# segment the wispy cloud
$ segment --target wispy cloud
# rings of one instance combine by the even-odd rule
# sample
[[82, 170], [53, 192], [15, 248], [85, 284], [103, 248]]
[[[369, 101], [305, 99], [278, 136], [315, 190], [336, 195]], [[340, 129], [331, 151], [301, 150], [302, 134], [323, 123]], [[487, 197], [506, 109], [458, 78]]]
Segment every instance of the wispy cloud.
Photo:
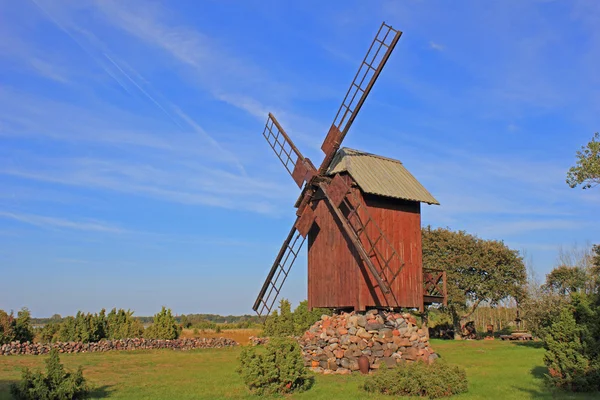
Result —
[[62, 71], [55, 66], [47, 62], [37, 58], [32, 58], [30, 61], [31, 67], [41, 75], [48, 78], [61, 83], [68, 83], [69, 81], [65, 76]]
[[430, 41], [429, 43], [429, 47], [434, 50], [438, 51], [442, 51], [446, 48], [444, 46], [440, 44], [433, 41]]
[[0, 211], [0, 218], [11, 219], [24, 223], [44, 228], [55, 228], [76, 230], [80, 231], [97, 232], [120, 234], [127, 231], [117, 226], [98, 221], [75, 221], [67, 219], [30, 214], [14, 213], [12, 212]]

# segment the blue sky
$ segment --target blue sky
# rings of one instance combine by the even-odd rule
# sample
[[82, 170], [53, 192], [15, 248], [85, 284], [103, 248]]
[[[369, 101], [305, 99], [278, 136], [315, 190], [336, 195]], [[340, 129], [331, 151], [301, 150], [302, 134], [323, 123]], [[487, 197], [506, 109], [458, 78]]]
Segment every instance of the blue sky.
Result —
[[[485, 238], [502, 239], [513, 248], [525, 251], [540, 277], [554, 266], [558, 248], [600, 242], [599, 208], [600, 190], [568, 189], [564, 173], [574, 162], [575, 151], [600, 130], [600, 3], [596, 1], [476, 1], [284, 2], [180, 1], [175, 2], [0, 0], [0, 252], [0, 308], [15, 310], [27, 305], [36, 317], [115, 307], [131, 308], [139, 315], [151, 315], [164, 304], [178, 313], [248, 313], [270, 265], [293, 220], [293, 203], [299, 191], [261, 136], [268, 111], [273, 112], [304, 153], [318, 164], [322, 158], [319, 146], [382, 19], [405, 32], [343, 145], [399, 159], [443, 205], [423, 207], [423, 224], [463, 229]], [[300, 258], [283, 293], [294, 302], [306, 298], [306, 260]]]

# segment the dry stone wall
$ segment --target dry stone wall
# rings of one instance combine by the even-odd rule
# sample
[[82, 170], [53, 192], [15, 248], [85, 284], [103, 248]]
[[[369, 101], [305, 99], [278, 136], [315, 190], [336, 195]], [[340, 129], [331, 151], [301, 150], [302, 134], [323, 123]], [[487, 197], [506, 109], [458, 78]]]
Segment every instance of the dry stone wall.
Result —
[[188, 350], [202, 348], [220, 348], [238, 346], [237, 342], [231, 339], [223, 338], [185, 338], [173, 340], [147, 339], [137, 338], [135, 339], [111, 340], [104, 340], [92, 343], [70, 342], [59, 342], [47, 344], [24, 342], [25, 343], [14, 342], [0, 346], [0, 354], [5, 356], [26, 354], [29, 355], [38, 355], [48, 353], [52, 348], [56, 348], [61, 353], [103, 352], [117, 350], [163, 349], [184, 350]]
[[329, 316], [325, 315], [310, 328], [300, 339], [306, 366], [316, 372], [330, 374], [348, 374], [359, 369], [359, 358], [364, 355], [368, 358], [371, 369], [379, 368], [382, 363], [392, 366], [402, 362], [411, 362], [419, 360], [432, 363], [439, 356], [430, 348], [428, 334], [418, 327], [416, 320], [413, 315], [371, 310], [364, 314], [352, 312]]

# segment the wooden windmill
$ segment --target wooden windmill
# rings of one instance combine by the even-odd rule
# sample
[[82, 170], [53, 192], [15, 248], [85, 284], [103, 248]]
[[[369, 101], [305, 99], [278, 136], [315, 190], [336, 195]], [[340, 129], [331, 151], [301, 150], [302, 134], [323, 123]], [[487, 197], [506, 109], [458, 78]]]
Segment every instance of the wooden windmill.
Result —
[[353, 310], [364, 310], [375, 307], [398, 308], [402, 307], [423, 309], [425, 304], [445, 302], [445, 274], [440, 271], [424, 271], [422, 265], [420, 203], [439, 204], [435, 198], [409, 173], [399, 161], [341, 147], [342, 142], [394, 48], [402, 33], [383, 23], [363, 60], [321, 147], [326, 156], [318, 168], [308, 159], [304, 157], [272, 114], [268, 118], [263, 134], [272, 148], [302, 192], [296, 204], [296, 219], [277, 256], [253, 307], [259, 315], [269, 314], [296, 258], [308, 236], [308, 308], [319, 307]]

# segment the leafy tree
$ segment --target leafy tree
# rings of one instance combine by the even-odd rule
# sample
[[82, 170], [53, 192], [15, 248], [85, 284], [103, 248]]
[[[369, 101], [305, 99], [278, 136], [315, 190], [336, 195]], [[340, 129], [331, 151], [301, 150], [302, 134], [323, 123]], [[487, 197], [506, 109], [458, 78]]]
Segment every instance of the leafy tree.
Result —
[[192, 325], [190, 321], [188, 319], [186, 315], [181, 315], [180, 319], [180, 323], [183, 329], [184, 328], [188, 328]]
[[14, 317], [12, 312], [9, 314], [4, 311], [5, 310], [0, 310], [0, 345], [9, 343], [16, 340], [15, 323]]
[[576, 154], [577, 158], [576, 165], [570, 168], [567, 174], [566, 182], [572, 189], [581, 184], [583, 189], [586, 189], [594, 187], [600, 183], [600, 133], [596, 132], [593, 138], [587, 145], [582, 147]]
[[592, 248], [592, 266], [589, 274], [593, 291], [600, 293], [600, 245], [594, 245]]
[[546, 278], [546, 284], [543, 286], [548, 290], [564, 296], [582, 290], [586, 287], [587, 280], [588, 278], [585, 270], [576, 266], [570, 267], [565, 265], [561, 265], [550, 272]]
[[17, 340], [22, 342], [33, 341], [34, 335], [33, 329], [31, 325], [31, 315], [29, 310], [24, 307], [18, 312], [17, 317], [15, 321], [15, 332]]
[[87, 398], [90, 390], [85, 380], [81, 367], [74, 373], [66, 371], [60, 361], [57, 349], [51, 349], [49, 358], [46, 361], [46, 375], [39, 371], [31, 372], [27, 367], [22, 371], [22, 381], [11, 385], [11, 393], [14, 398], [18, 400], [77, 400]]
[[177, 339], [181, 332], [181, 327], [177, 323], [170, 310], [163, 306], [160, 312], [154, 315], [153, 324], [145, 330], [144, 337], [154, 339]]
[[527, 278], [526, 269], [522, 259], [517, 251], [509, 249], [503, 242], [494, 240], [484, 240], [475, 236], [462, 231], [455, 232], [445, 228], [432, 229], [428, 227], [422, 229], [423, 267], [445, 270], [447, 274], [448, 309], [452, 317], [456, 340], [460, 338], [461, 327], [474, 312], [482, 301], [494, 306], [501, 300], [511, 297], [519, 299], [524, 297], [524, 286]]
[[0, 345], [16, 341], [22, 342], [33, 341], [34, 334], [31, 324], [31, 318], [29, 310], [27, 308], [23, 308], [18, 313], [17, 318], [14, 318], [13, 311], [9, 314], [2, 310], [0, 310]]

